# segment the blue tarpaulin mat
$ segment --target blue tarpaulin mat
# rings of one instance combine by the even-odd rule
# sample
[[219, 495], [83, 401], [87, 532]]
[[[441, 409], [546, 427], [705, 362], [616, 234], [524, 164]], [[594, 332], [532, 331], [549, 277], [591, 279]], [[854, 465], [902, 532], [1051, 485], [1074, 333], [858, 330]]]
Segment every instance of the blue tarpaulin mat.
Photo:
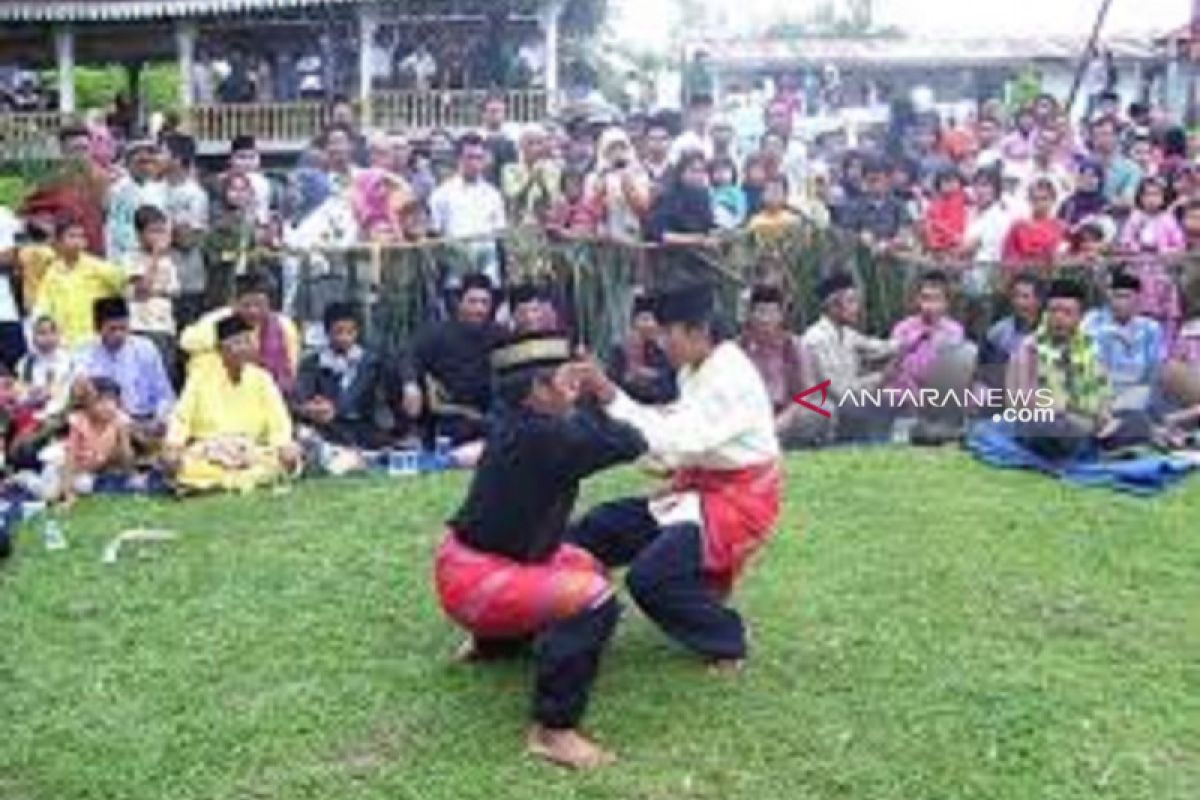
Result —
[[1197, 467], [1187, 459], [1165, 455], [1143, 455], [1127, 458], [1102, 458], [1094, 454], [1070, 460], [1054, 461], [1042, 457], [1022, 445], [1017, 439], [1012, 424], [982, 421], [971, 427], [965, 442], [967, 449], [983, 462], [998, 467], [1036, 470], [1077, 485], [1106, 487], [1114, 490], [1143, 495], [1158, 494], [1181, 480]]

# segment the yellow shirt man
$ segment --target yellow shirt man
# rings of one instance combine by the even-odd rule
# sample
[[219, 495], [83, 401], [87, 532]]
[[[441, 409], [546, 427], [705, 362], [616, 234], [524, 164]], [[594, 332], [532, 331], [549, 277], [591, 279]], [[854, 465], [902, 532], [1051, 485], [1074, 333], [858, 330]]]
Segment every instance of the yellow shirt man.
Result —
[[175, 479], [180, 488], [201, 491], [220, 489], [245, 491], [267, 482], [281, 474], [281, 451], [292, 444], [293, 426], [283, 396], [269, 373], [258, 367], [247, 364], [236, 384], [218, 359], [216, 368], [193, 372], [169, 422], [166, 445], [170, 449], [184, 450], [184, 455]]
[[42, 279], [32, 317], [46, 316], [56, 321], [60, 329], [63, 342], [68, 348], [75, 348], [95, 336], [93, 310], [96, 300], [123, 295], [126, 283], [126, 274], [120, 266], [107, 262], [82, 252], [73, 265], [69, 265], [60, 257], [55, 257]]
[[[217, 324], [234, 313], [233, 308], [222, 308], [210, 312], [184, 330], [180, 338], [180, 346], [190, 357], [189, 375], [221, 366], [217, 345]], [[300, 353], [300, 339], [297, 327], [292, 320], [281, 314], [273, 314], [281, 327], [291, 375], [295, 376], [298, 368]], [[262, 347], [259, 329], [250, 332], [255, 351], [261, 353]]]

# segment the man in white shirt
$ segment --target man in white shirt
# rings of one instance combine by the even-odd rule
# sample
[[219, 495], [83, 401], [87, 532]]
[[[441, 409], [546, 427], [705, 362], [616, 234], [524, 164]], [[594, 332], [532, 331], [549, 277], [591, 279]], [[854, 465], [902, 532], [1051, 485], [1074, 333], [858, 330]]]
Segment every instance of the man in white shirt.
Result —
[[489, 163], [488, 151], [482, 137], [475, 134], [467, 134], [460, 139], [458, 146], [459, 172], [434, 191], [430, 199], [431, 223], [433, 229], [443, 237], [459, 239], [472, 238], [466, 244], [476, 271], [483, 272], [496, 284], [500, 284], [499, 261], [495, 238], [507, 224], [503, 199], [498, 189], [486, 180], [485, 173]]
[[610, 567], [630, 565], [627, 582], [634, 600], [668, 635], [722, 669], [739, 669], [747, 654], [742, 617], [723, 602], [749, 559], [772, 534], [779, 513], [781, 480], [780, 453], [771, 401], [756, 367], [735, 342], [720, 342], [714, 333], [712, 290], [702, 285], [665, 294], [657, 300], [656, 316], [663, 327], [665, 348], [672, 365], [679, 369], [680, 400], [665, 409], [642, 405], [628, 397], [594, 365], [579, 368], [580, 390], [595, 397], [611, 418], [632, 425], [647, 440], [649, 463], [672, 474], [671, 487], [654, 498], [629, 498], [593, 509], [574, 529], [570, 538]]

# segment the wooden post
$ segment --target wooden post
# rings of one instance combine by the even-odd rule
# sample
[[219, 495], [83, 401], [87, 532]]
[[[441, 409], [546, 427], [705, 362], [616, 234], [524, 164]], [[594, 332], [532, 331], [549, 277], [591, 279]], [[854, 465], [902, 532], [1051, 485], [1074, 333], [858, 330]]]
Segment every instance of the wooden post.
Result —
[[178, 21], [175, 30], [180, 83], [179, 100], [181, 109], [186, 116], [195, 103], [194, 71], [197, 29], [194, 23], [186, 21]]
[[364, 3], [358, 6], [359, 50], [359, 88], [360, 128], [370, 127], [372, 117], [371, 99], [373, 78], [372, 50], [376, 34], [377, 26], [376, 10], [370, 3]]
[[545, 36], [545, 88], [547, 95], [547, 105], [548, 115], [553, 116], [557, 111], [560, 99], [560, 79], [559, 46], [560, 35], [559, 24], [563, 5], [562, 0], [550, 0], [543, 8], [540, 23]]
[[69, 26], [62, 26], [55, 29], [54, 34], [58, 79], [59, 101], [59, 111], [63, 114], [73, 114], [76, 110], [76, 99], [74, 81], [75, 55], [75, 41], [74, 30]]

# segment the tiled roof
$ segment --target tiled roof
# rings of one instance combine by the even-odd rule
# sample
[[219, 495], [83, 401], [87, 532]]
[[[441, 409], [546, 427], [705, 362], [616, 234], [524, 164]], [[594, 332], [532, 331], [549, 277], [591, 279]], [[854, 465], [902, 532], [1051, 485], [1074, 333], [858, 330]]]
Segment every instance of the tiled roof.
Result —
[[97, 1], [69, 0], [0, 0], [0, 21], [17, 22], [112, 22], [201, 16], [352, 4], [360, 0], [101, 0]]

